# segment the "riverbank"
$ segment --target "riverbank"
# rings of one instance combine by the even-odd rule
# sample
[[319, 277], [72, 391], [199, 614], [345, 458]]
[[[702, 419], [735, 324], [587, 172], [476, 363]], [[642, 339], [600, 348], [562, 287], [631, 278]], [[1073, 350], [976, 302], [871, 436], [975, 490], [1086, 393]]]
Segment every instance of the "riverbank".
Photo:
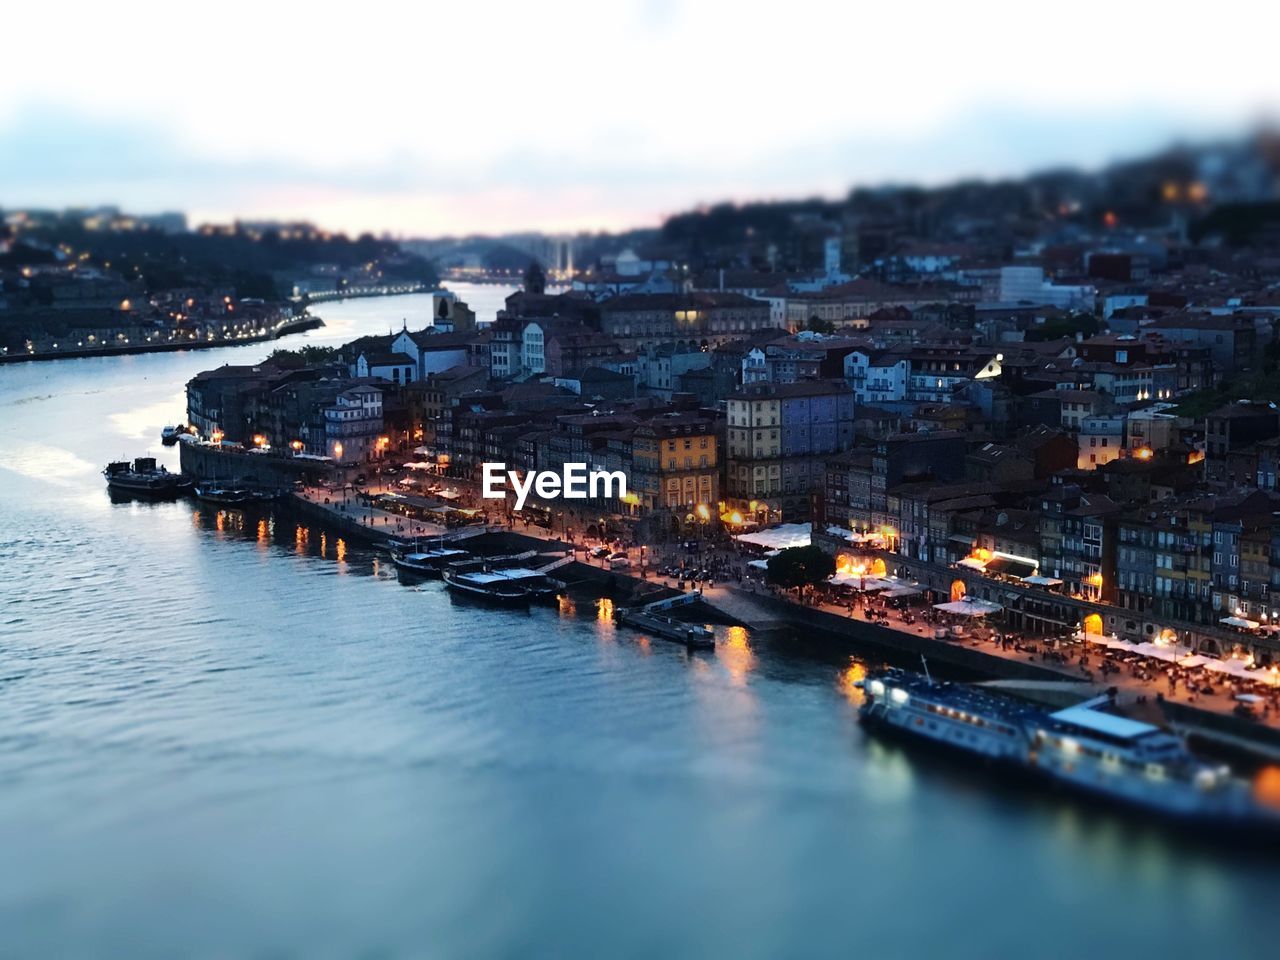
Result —
[[424, 284], [405, 284], [401, 285], [384, 285], [366, 288], [348, 288], [341, 291], [324, 292], [305, 295], [297, 298], [297, 302], [307, 305], [319, 303], [339, 302], [344, 300], [377, 297], [409, 295], [440, 292], [442, 287]]
[[17, 354], [0, 356], [0, 363], [19, 363], [105, 356], [114, 356], [203, 350], [275, 341], [287, 336], [323, 327], [325, 322], [319, 317], [306, 316], [283, 322], [267, 333], [255, 336], [151, 343], [115, 345], [86, 348], [79, 347], [51, 352]]
[[[1231, 713], [1235, 703], [1228, 694], [1196, 694], [1199, 704], [1176, 702], [1177, 693], [1123, 672], [1095, 676], [1089, 663], [1078, 663], [1079, 650], [1067, 656], [1040, 638], [1008, 634], [1006, 644], [973, 636], [938, 638], [928, 623], [903, 619], [900, 611], [886, 611], [888, 619], [876, 623], [832, 605], [802, 604], [764, 588], [750, 589], [733, 583], [704, 588], [699, 604], [677, 614], [690, 622], [719, 622], [745, 626], [757, 637], [776, 635], [822, 637], [822, 645], [859, 652], [868, 650], [916, 669], [921, 657], [975, 678], [1054, 683], [1079, 687], [1083, 697], [1115, 686], [1120, 710], [1138, 718], [1171, 726], [1213, 748], [1244, 752], [1256, 760], [1280, 761], [1280, 731], [1271, 719], [1245, 720]], [[469, 539], [466, 548], [483, 556], [536, 550], [548, 556], [582, 552], [582, 559], [560, 568], [559, 578], [568, 581], [578, 596], [608, 597], [621, 605], [634, 605], [686, 592], [642, 565], [615, 569], [602, 560], [590, 561], [585, 546], [555, 538], [550, 532], [528, 525], [521, 533], [505, 527], [464, 527], [452, 529], [382, 510], [350, 492], [313, 487], [285, 495], [286, 508], [355, 542], [381, 549], [416, 538]], [[245, 466], [263, 466], [267, 458], [240, 455], [232, 473], [243, 474]], [[225, 451], [209, 451], [210, 458], [222, 464], [228, 456]], [[190, 467], [184, 450], [184, 470], [201, 475], [202, 469]], [[1083, 649], [1085, 660], [1098, 652]]]
[[919, 669], [919, 658], [951, 666], [984, 678], [1034, 682], [1049, 681], [1080, 688], [1086, 696], [1114, 688], [1118, 709], [1133, 718], [1172, 727], [1201, 745], [1255, 762], [1280, 762], [1280, 730], [1271, 722], [1241, 719], [1232, 712], [1233, 700], [1224, 696], [1218, 709], [1182, 702], [1153, 691], [1152, 685], [1121, 674], [1095, 678], [1069, 661], [1051, 661], [1037, 644], [1020, 643], [1010, 646], [974, 639], [939, 639], [932, 636], [926, 625], [905, 623], [894, 618], [880, 624], [848, 615], [843, 611], [799, 604], [781, 597], [730, 586], [704, 589], [704, 601], [728, 615], [735, 616], [750, 629], [778, 629], [785, 625], [794, 630], [818, 631], [858, 647], [870, 646], [899, 659], [908, 668]]

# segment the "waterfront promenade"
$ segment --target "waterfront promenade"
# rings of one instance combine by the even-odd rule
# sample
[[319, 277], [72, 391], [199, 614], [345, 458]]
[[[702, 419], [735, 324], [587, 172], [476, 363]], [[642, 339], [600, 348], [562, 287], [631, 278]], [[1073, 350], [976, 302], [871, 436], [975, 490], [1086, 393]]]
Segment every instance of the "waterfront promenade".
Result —
[[[811, 627], [908, 654], [919, 654], [1000, 677], [1056, 679], [1073, 684], [1084, 684], [1096, 692], [1115, 687], [1117, 705], [1128, 715], [1157, 724], [1173, 723], [1190, 732], [1275, 760], [1280, 760], [1280, 713], [1273, 693], [1249, 721], [1235, 717], [1237, 689], [1231, 682], [1201, 678], [1196, 684], [1200, 689], [1192, 691], [1184, 678], [1171, 684], [1171, 677], [1185, 678], [1188, 672], [1137, 658], [1105, 657], [1102, 647], [1077, 641], [1065, 643], [1008, 631], [997, 625], [991, 628], [970, 628], [965, 636], [938, 640], [933, 634], [937, 624], [921, 621], [919, 608], [894, 609], [874, 602], [852, 606], [812, 600], [800, 603], [794, 597], [749, 579], [742, 585], [730, 584], [705, 587], [702, 595], [710, 605], [752, 627], [753, 623], [772, 629], [780, 619], [793, 627]], [[867, 619], [868, 608], [877, 612], [877, 621]], [[1103, 663], [1113, 665], [1105, 673]]]
[[[1224, 738], [1264, 745], [1264, 752], [1280, 758], [1280, 690], [1265, 697], [1251, 721], [1235, 717], [1240, 687], [1227, 678], [1197, 676], [1167, 664], [1119, 654], [1108, 655], [1102, 646], [1076, 640], [1048, 639], [996, 624], [967, 623], [961, 635], [935, 636], [940, 623], [928, 607], [893, 608], [870, 596], [839, 604], [810, 596], [803, 600], [748, 577], [731, 576], [701, 588], [704, 601], [722, 615], [758, 633], [775, 633], [807, 626], [909, 656], [922, 655], [991, 676], [1015, 679], [1055, 679], [1100, 691], [1115, 687], [1118, 705], [1128, 714], [1162, 724], [1172, 717], [1193, 727], [1206, 713], [1221, 719]], [[375, 545], [420, 537], [460, 538], [492, 531], [510, 531], [564, 548], [556, 532], [530, 524], [491, 524], [449, 529], [438, 523], [410, 519], [374, 506], [368, 498], [401, 489], [376, 477], [375, 482], [360, 488], [307, 487], [292, 494], [295, 503], [308, 507], [307, 514]], [[608, 571], [613, 578], [636, 587], [645, 582], [675, 587], [675, 580], [656, 572], [680, 560], [676, 555], [664, 556], [662, 545], [624, 547], [631, 566], [612, 570], [605, 559], [588, 557], [589, 542], [579, 537], [571, 547], [575, 555], [582, 550], [581, 566]], [[722, 571], [742, 570], [746, 558], [730, 549], [704, 552], [699, 563], [717, 563]]]

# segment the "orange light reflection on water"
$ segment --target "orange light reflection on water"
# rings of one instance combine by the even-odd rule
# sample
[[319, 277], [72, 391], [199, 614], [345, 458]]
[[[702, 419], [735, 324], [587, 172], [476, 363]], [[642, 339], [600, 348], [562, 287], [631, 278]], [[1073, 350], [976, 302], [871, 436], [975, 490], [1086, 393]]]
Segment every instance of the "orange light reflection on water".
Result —
[[743, 626], [730, 626], [727, 631], [724, 641], [716, 645], [716, 656], [724, 665], [735, 685], [745, 685], [748, 677], [755, 665], [755, 656], [750, 647], [748, 632]]
[[852, 704], [859, 705], [863, 702], [864, 692], [859, 685], [866, 677], [866, 667], [860, 662], [852, 661], [849, 666], [840, 672], [838, 680], [841, 691]]
[[1254, 798], [1259, 805], [1275, 810], [1280, 810], [1280, 766], [1269, 765], [1258, 772], [1253, 784]]

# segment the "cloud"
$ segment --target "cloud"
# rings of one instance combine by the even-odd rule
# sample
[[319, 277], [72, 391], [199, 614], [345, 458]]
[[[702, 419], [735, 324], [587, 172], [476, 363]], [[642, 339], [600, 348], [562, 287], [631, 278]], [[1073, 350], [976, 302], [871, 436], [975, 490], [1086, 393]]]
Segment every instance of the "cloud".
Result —
[[215, 8], [68, 1], [55, 7], [27, 4], [5, 15], [15, 37], [58, 37], [55, 53], [48, 43], [10, 44], [0, 103], [0, 201], [10, 205], [115, 202], [134, 209], [182, 208], [207, 217], [304, 216], [334, 227], [428, 233], [525, 228], [617, 227], [650, 222], [693, 203], [759, 195], [840, 194], [852, 183], [1007, 174], [1058, 163], [1094, 165], [1185, 135], [1228, 130], [1276, 99], [1265, 31], [1238, 29], [1253, 14], [1241, 0], [1223, 0], [1194, 20], [1084, 0], [1068, 16], [999, 0], [901, 7], [792, 0], [787, 4], [643, 2], [384, 6], [249, 4], [231, 0]]

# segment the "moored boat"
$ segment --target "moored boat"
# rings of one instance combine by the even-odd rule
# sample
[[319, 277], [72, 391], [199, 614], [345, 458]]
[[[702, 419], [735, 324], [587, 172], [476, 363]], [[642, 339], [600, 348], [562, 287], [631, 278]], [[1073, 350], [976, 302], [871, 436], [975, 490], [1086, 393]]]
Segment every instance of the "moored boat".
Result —
[[484, 571], [462, 572], [447, 570], [442, 572], [442, 578], [447, 588], [456, 595], [504, 606], [527, 606], [533, 601], [529, 590], [517, 580], [506, 576], [507, 571]]
[[533, 602], [554, 598], [562, 585], [539, 571], [526, 568], [511, 568], [467, 571], [445, 568], [442, 572], [442, 577], [447, 588], [458, 595], [506, 606], [526, 606]]
[[1255, 802], [1247, 783], [1232, 776], [1228, 767], [1207, 763], [1192, 754], [1177, 734], [1103, 709], [1107, 696], [1055, 712], [993, 694], [968, 684], [936, 681], [928, 676], [894, 668], [878, 672], [862, 683], [865, 698], [860, 710], [860, 720], [867, 728], [925, 743], [983, 762], [1007, 767], [1047, 783], [1167, 818], [1218, 829], [1261, 828], [1273, 831], [1280, 827], [1278, 815]]
[[167, 446], [176, 443], [180, 437], [189, 434], [189, 429], [186, 425], [178, 424], [165, 426], [161, 432], [162, 443]]
[[163, 466], [158, 466], [154, 457], [139, 457], [131, 461], [117, 461], [109, 463], [102, 472], [110, 493], [154, 499], [172, 499], [190, 490], [195, 481], [179, 473], [171, 473]]
[[436, 548], [424, 549], [406, 549], [392, 548], [391, 553], [392, 563], [401, 571], [427, 577], [436, 577], [440, 575], [445, 564], [461, 561], [469, 557], [468, 551], [440, 546]]
[[258, 498], [256, 494], [249, 490], [238, 487], [202, 483], [195, 487], [195, 494], [198, 500], [207, 503], [222, 506], [241, 506], [248, 503], [255, 502]]

